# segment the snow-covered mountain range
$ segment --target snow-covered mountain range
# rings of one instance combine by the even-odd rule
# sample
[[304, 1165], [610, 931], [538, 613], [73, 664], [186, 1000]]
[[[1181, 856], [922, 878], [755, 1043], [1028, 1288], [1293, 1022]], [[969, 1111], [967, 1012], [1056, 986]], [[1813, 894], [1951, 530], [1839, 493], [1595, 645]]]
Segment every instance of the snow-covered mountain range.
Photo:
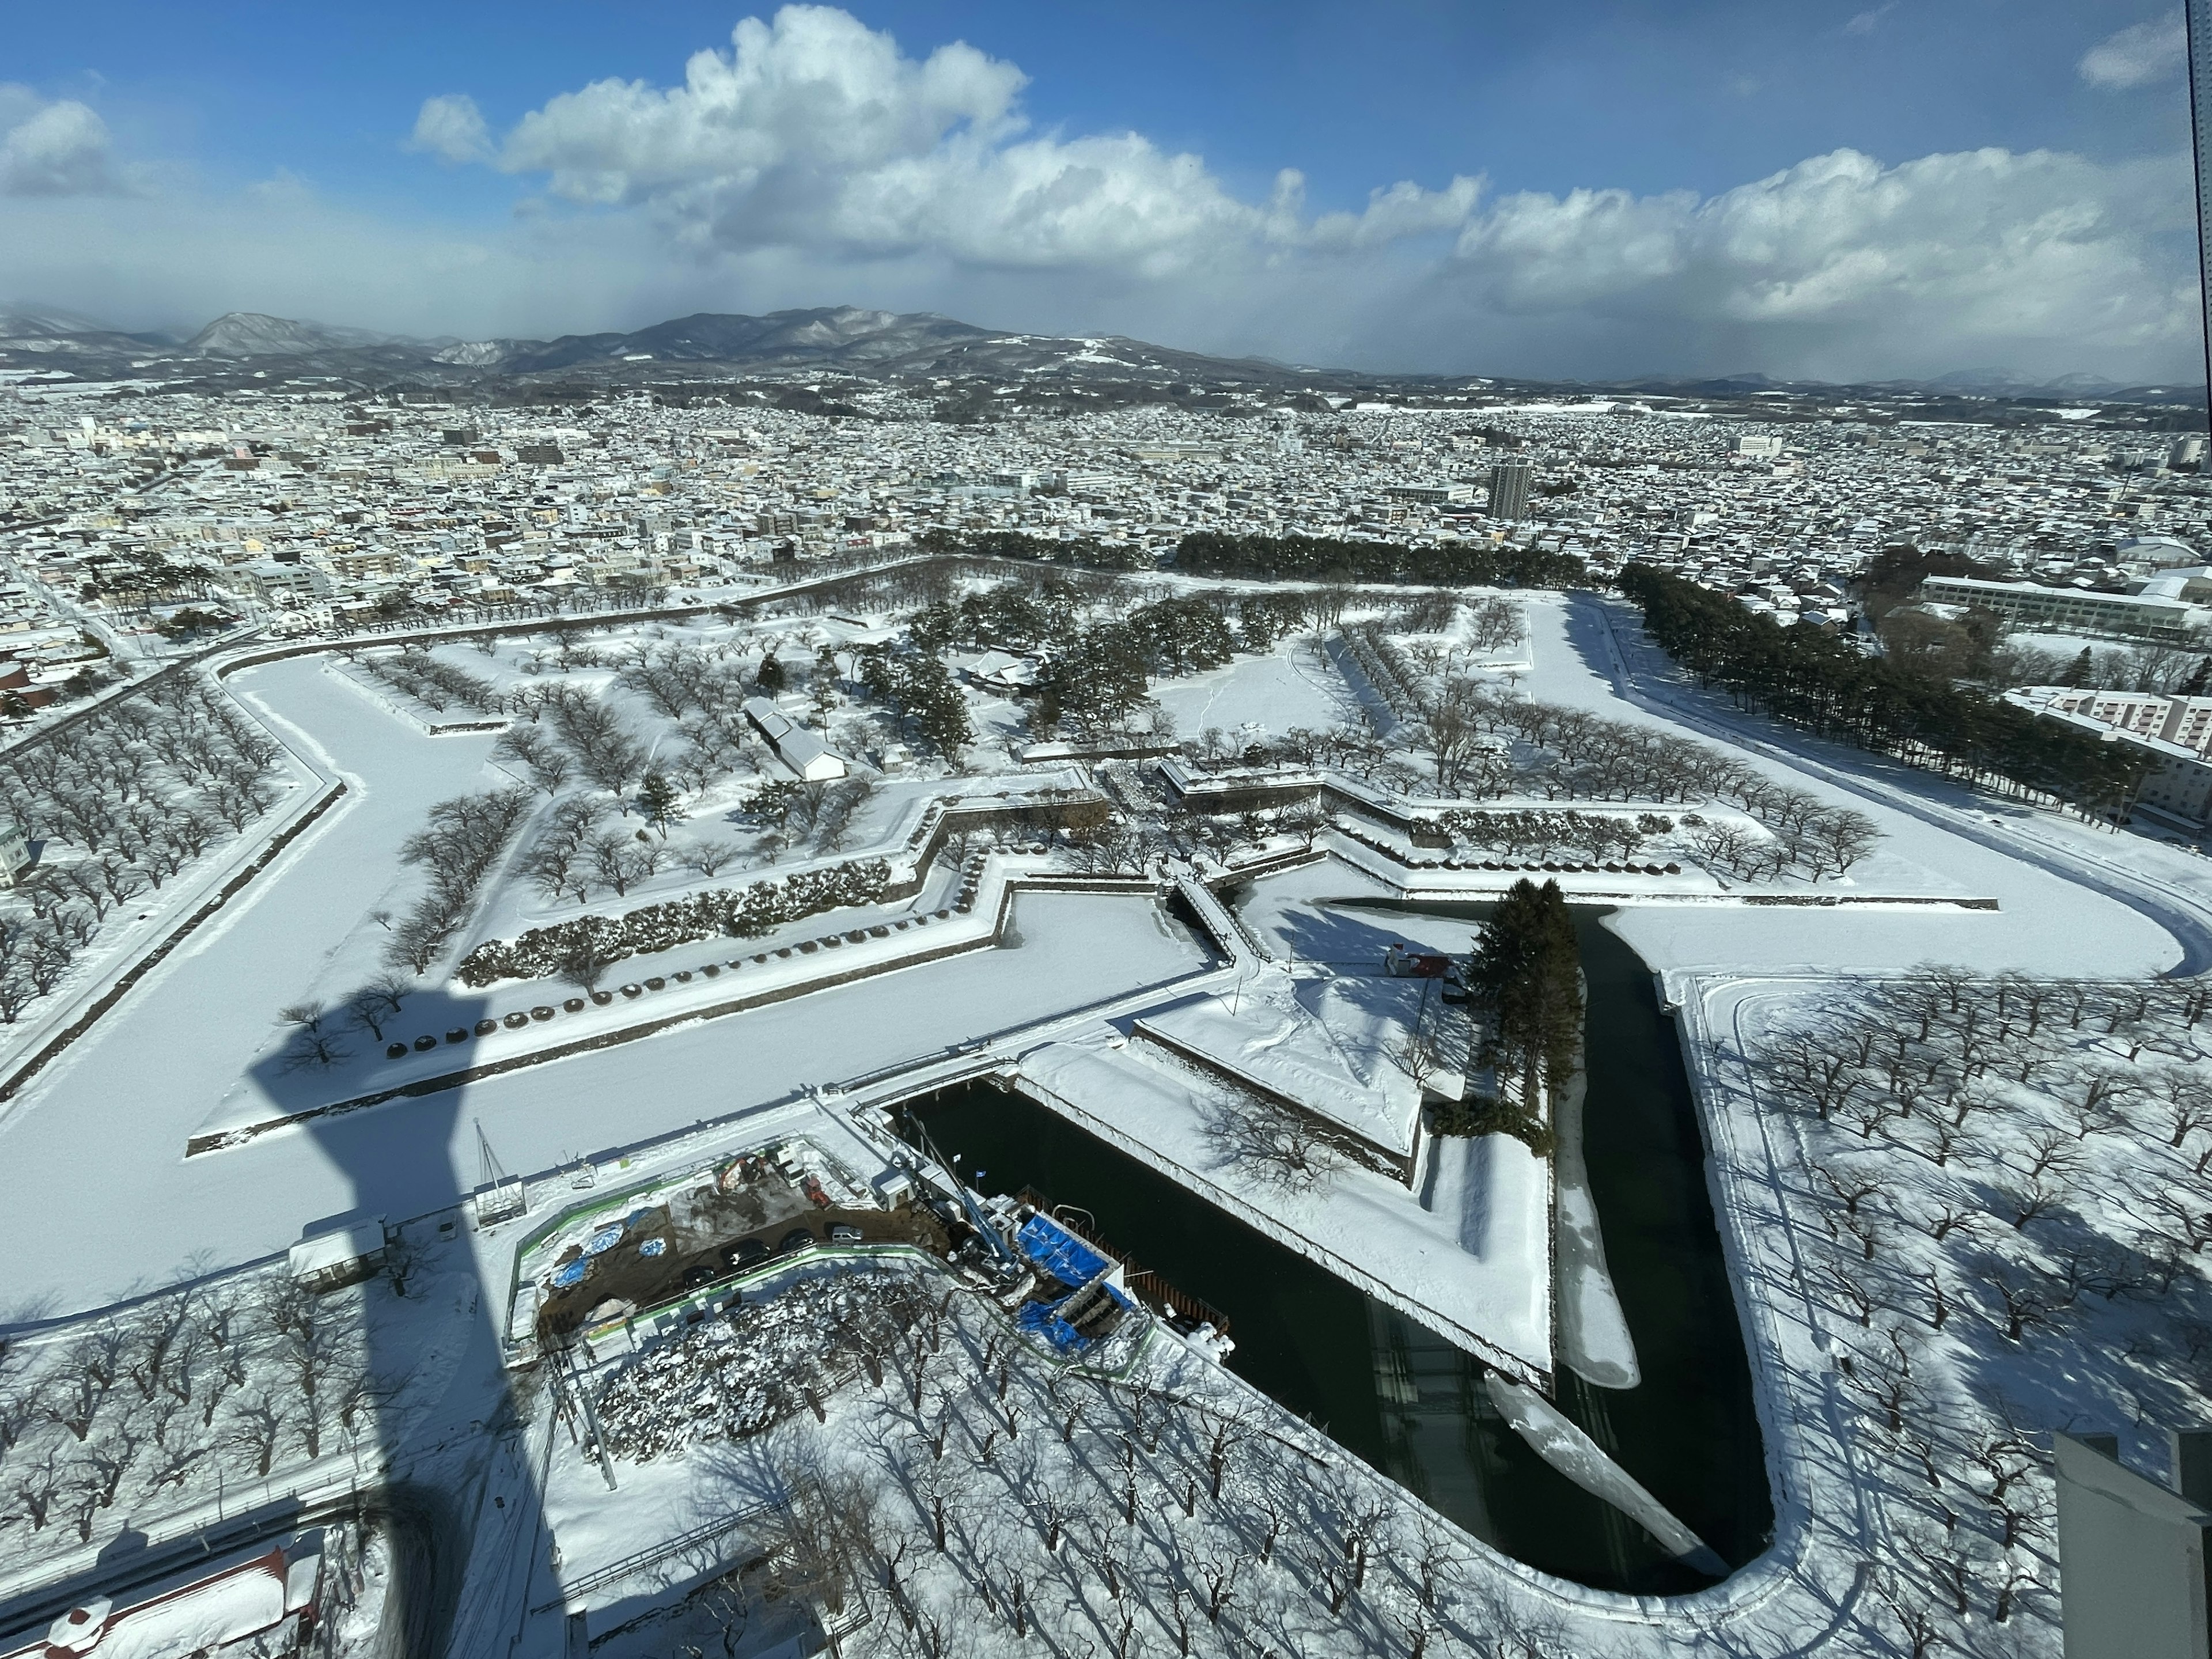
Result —
[[[969, 380], [1047, 375], [1079, 380], [1291, 386], [1460, 377], [1354, 374], [1255, 358], [1224, 359], [1120, 337], [1063, 337], [994, 331], [933, 313], [901, 313], [846, 306], [780, 311], [760, 316], [704, 312], [631, 331], [565, 335], [556, 338], [423, 339], [248, 312], [227, 313], [192, 334], [129, 331], [51, 305], [0, 302], [0, 368], [61, 369], [82, 378], [148, 374], [203, 380], [240, 372], [330, 376], [374, 384], [459, 384], [495, 378], [630, 384], [700, 378], [718, 373], [837, 374], [884, 380]], [[1919, 381], [1887, 380], [1871, 389], [1935, 395], [2142, 401], [2191, 396], [2190, 388], [2126, 388], [2087, 374], [2037, 383], [1998, 369], [1977, 369]], [[1697, 397], [1747, 398], [1770, 392], [1828, 390], [1818, 383], [1747, 374], [1718, 378], [1650, 378], [1581, 386]]]

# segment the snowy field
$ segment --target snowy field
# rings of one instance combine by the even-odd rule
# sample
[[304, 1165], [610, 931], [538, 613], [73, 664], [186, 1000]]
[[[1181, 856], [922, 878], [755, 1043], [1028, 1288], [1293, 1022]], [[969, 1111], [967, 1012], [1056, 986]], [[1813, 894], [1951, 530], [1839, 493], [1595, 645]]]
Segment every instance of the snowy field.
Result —
[[[1036, 894], [1017, 902], [1017, 946], [955, 958], [472, 1085], [265, 1139], [239, 1152], [183, 1160], [184, 1142], [266, 1051], [276, 1010], [321, 973], [330, 952], [388, 900], [394, 848], [418, 827], [427, 802], [462, 793], [481, 780], [492, 738], [470, 735], [425, 738], [307, 660], [288, 661], [236, 676], [233, 688], [349, 781], [349, 796], [236, 902], [167, 962], [0, 1117], [0, 1163], [30, 1188], [76, 1179], [92, 1147], [112, 1203], [162, 1219], [158, 1232], [109, 1231], [62, 1255], [38, 1244], [43, 1224], [34, 1209], [10, 1206], [0, 1218], [0, 1260], [10, 1261], [9, 1317], [52, 1317], [168, 1279], [191, 1257], [216, 1267], [284, 1249], [308, 1220], [360, 1207], [399, 1218], [441, 1206], [476, 1182], [473, 1121], [480, 1121], [512, 1169], [532, 1171], [922, 1055], [1202, 967], [1196, 943], [1160, 919], [1146, 899]], [[148, 1060], [158, 1059], [159, 1085], [149, 1087]]]
[[[2136, 836], [2121, 842], [2056, 813], [2006, 810], [1931, 776], [1856, 752], [1831, 749], [1813, 755], [1810, 767], [1791, 763], [1813, 746], [1762, 721], [1730, 721], [1712, 709], [1723, 701], [1699, 699], [1625, 635], [1631, 626], [1618, 611], [1609, 635], [1596, 600], [1574, 595], [1530, 605], [1537, 665], [1526, 689], [1532, 696], [1601, 711], [1609, 718], [1683, 729], [1668, 706], [1685, 697], [1700, 716], [1692, 732], [1723, 740], [1755, 726], [1760, 741], [1737, 755], [1778, 777], [1869, 814], [1882, 831], [1884, 854], [1929, 871], [1961, 890], [1997, 898], [1998, 910], [1766, 915], [1674, 908], [1625, 911], [1615, 927], [1654, 969], [1802, 969], [1873, 974], [1921, 959], [1966, 962], [1990, 971], [2113, 975], [2166, 971], [2184, 958], [2173, 927], [2212, 910], [2212, 874], [2203, 862]], [[2157, 905], [2084, 884], [2124, 848], [2128, 864], [2157, 882], [2192, 885], [2172, 903]], [[2062, 861], [2042, 854], [2042, 842], [2077, 848]], [[1616, 637], [1634, 653], [1632, 665], [1613, 654]], [[1849, 768], [1852, 787], [1836, 781], [1836, 768]], [[1626, 683], [1641, 694], [1632, 702], [1619, 688]]]
[[1551, 1370], [1550, 1175], [1547, 1164], [1505, 1136], [1438, 1142], [1433, 1165], [1440, 1177], [1419, 1194], [1386, 1176], [1337, 1160], [1319, 1180], [1286, 1184], [1225, 1144], [1218, 1121], [1249, 1110], [1249, 1103], [1196, 1073], [1102, 1033], [1086, 1040], [1051, 1044], [1022, 1056], [1021, 1073], [1062, 1115], [1167, 1171], [1254, 1226], [1322, 1261], [1334, 1273], [1519, 1376]]
[[1292, 728], [1327, 729], [1352, 714], [1353, 702], [1341, 678], [1308, 641], [1285, 644], [1270, 654], [1242, 658], [1229, 666], [1161, 684], [1154, 689], [1157, 701], [1172, 719], [1176, 732], [1188, 738], [1216, 728], [1230, 738], [1279, 737]]
[[[2212, 875], [2203, 860], [1778, 732], [1701, 694], [1642, 646], [1628, 615], [1587, 596], [1528, 598], [1523, 696], [1724, 747], [1765, 775], [1872, 818], [1884, 839], [1851, 882], [1996, 898], [1998, 908], [1857, 911], [1624, 902], [1611, 923], [1662, 976], [1683, 1021], [1777, 1487], [1777, 1544], [1723, 1585], [1669, 1607], [1552, 1582], [1485, 1550], [1164, 1335], [1085, 1405], [1001, 1334], [988, 1306], [957, 1298], [936, 1349], [814, 1354], [836, 1384], [768, 1429], [647, 1458], [633, 1436], [621, 1498], [544, 1411], [501, 1443], [491, 1492], [526, 1493], [533, 1460], [553, 1457], [548, 1508], [584, 1562], [786, 1486], [831, 1495], [802, 1533], [834, 1533], [865, 1626], [846, 1652], [1262, 1652], [1621, 1656], [1663, 1652], [2054, 1653], [2047, 1483], [2037, 1435], [2061, 1419], [2118, 1431], [2139, 1463], [2167, 1423], [2202, 1419], [2205, 1146], [2196, 1022], [2119, 996], [2022, 1036], [2017, 975], [2121, 977], [2212, 967]], [[1357, 994], [1389, 940], [1464, 951], [1468, 924], [1328, 904], [1391, 890], [1336, 859], [1258, 881], [1239, 914], [1274, 957], [1307, 965], [1280, 997], [1247, 988], [1147, 896], [1024, 894], [1006, 944], [184, 1158], [186, 1136], [274, 1059], [280, 1008], [363, 971], [384, 921], [421, 891], [398, 855], [434, 803], [513, 783], [516, 753], [493, 732], [433, 737], [349, 679], [302, 659], [240, 673], [228, 689], [348, 788], [344, 799], [0, 1115], [0, 1163], [24, 1201], [0, 1210], [5, 1325], [35, 1325], [283, 1250], [318, 1219], [358, 1210], [400, 1219], [447, 1207], [477, 1183], [479, 1128], [511, 1171], [669, 1159], [726, 1121], [730, 1141], [816, 1112], [807, 1091], [987, 1045], [1067, 1112], [1382, 1297], [1524, 1370], [1551, 1365], [1549, 1169], [1503, 1137], [1440, 1145], [1415, 1189], [1347, 1167], [1317, 1182], [1255, 1178], [1207, 1127], [1226, 1087], [1132, 1034], [1133, 1018], [1206, 995], [1207, 1020], [1182, 1035], [1285, 1090], [1337, 1091], [1348, 1111], [1396, 1113], [1398, 1084], [1370, 1051], [1404, 1019]], [[838, 823], [747, 816], [753, 781], [700, 778], [663, 826], [671, 847], [728, 835], [738, 859], [824, 857], [896, 824], [946, 769], [895, 753], [884, 721], [832, 695], [824, 668], [818, 714], [831, 738], [882, 761], [884, 779]], [[499, 1384], [484, 1291], [507, 1271], [497, 1238], [422, 1243], [423, 1304], [341, 1347], [456, 1339], [455, 1387], [416, 1415], [390, 1401], [392, 1435], [483, 1434]], [[1279, 733], [1346, 718], [1346, 688], [1302, 644], [1153, 688], [1181, 732]], [[594, 676], [643, 731], [673, 727], [638, 659], [625, 670], [522, 647], [441, 652], [446, 667], [510, 686]], [[770, 1585], [757, 1571], [607, 1644], [610, 1659], [720, 1646], [733, 1608], [758, 1610]], [[1826, 1115], [1780, 1055], [1826, 1026], [1882, 1042]], [[533, 1500], [496, 1522], [471, 1572], [512, 1570], [541, 1603], [550, 1586]], [[486, 880], [503, 928], [571, 901], [520, 896], [536, 830], [517, 835]], [[1850, 983], [1929, 961], [1964, 964], [1950, 1003], [1923, 1020], [1897, 1000], [1938, 989]], [[767, 1574], [786, 1590], [821, 1584], [823, 1563], [793, 1538], [769, 1541]], [[241, 1396], [202, 1425], [234, 1457], [264, 1430]], [[128, 1222], [57, 1234], [51, 1218], [75, 1191]], [[830, 625], [785, 624], [794, 665], [839, 643]], [[986, 765], [1018, 709], [984, 699]], [[275, 1354], [290, 1337], [266, 1317], [252, 1339]], [[40, 1338], [42, 1364], [85, 1332]]]

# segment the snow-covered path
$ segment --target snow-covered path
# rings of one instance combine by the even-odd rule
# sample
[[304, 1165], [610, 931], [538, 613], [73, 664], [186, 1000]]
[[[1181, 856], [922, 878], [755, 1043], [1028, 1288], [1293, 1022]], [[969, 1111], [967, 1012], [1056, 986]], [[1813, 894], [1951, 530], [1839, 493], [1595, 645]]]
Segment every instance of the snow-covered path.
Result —
[[1960, 962], [1982, 970], [2094, 975], [2172, 971], [2212, 948], [2212, 872], [2197, 876], [2205, 891], [2191, 894], [2187, 880], [2202, 863], [2140, 838], [2089, 835], [2136, 866], [2124, 872], [2085, 848], [2062, 860], [2052, 848], [2078, 842], [2075, 825], [2051, 812], [2033, 811], [2002, 833], [1991, 828], [1987, 799], [1875, 757], [1818, 747], [1762, 719], [1735, 722], [1664, 677], [1663, 660], [1649, 662], [1621, 628], [1617, 659], [1603, 601], [1576, 596], [1529, 603], [1536, 668], [1522, 688], [1533, 699], [1592, 709], [1609, 719], [1666, 726], [1723, 744], [1783, 780], [1873, 817], [1886, 838], [1884, 850], [2001, 903], [1997, 911], [1799, 911], [1786, 923], [1756, 910], [1626, 906], [1613, 926], [1655, 969], [1699, 968], [1881, 975], [1916, 961]]
[[[477, 785], [489, 737], [423, 737], [305, 659], [239, 674], [231, 688], [264, 712], [280, 710], [299, 740], [349, 778], [349, 796], [217, 921], [167, 962], [26, 1094], [0, 1126], [0, 1159], [12, 1198], [0, 1208], [0, 1256], [9, 1280], [0, 1324], [60, 1317], [155, 1285], [283, 1250], [306, 1223], [359, 1206], [399, 1218], [449, 1204], [477, 1180], [471, 1121], [479, 1121], [510, 1170], [538, 1171], [574, 1155], [616, 1148], [1045, 1018], [1062, 1009], [1172, 978], [1206, 964], [1196, 943], [1158, 919], [1149, 899], [1074, 894], [1026, 895], [1013, 918], [1019, 946], [975, 953], [496, 1078], [460, 1091], [383, 1106], [304, 1130], [284, 1130], [232, 1152], [184, 1158], [185, 1139], [265, 1044], [273, 1018], [390, 887], [396, 849], [431, 803]], [[58, 1229], [58, 1212], [91, 1222]]]

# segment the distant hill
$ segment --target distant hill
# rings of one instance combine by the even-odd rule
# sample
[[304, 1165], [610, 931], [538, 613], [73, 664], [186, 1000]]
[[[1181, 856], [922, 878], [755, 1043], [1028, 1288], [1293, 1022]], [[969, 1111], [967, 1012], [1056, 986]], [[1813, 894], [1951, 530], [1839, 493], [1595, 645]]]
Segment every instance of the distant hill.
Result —
[[61, 308], [26, 301], [0, 301], [0, 340], [67, 337], [72, 335], [112, 333], [121, 332], [111, 325]]
[[[1242, 388], [1270, 391], [1470, 390], [1468, 376], [1365, 373], [1188, 352], [1123, 337], [1055, 337], [990, 330], [933, 313], [900, 313], [847, 306], [787, 310], [759, 316], [704, 312], [631, 331], [566, 335], [555, 338], [421, 339], [250, 312], [228, 313], [181, 342], [173, 334], [128, 331], [60, 307], [21, 301], [0, 305], [0, 367], [64, 370], [87, 380], [131, 377], [217, 389], [240, 374], [310, 376], [366, 390], [477, 386], [499, 382], [578, 386], [702, 384], [738, 376], [838, 374], [887, 380], [966, 383], [958, 397], [978, 398], [977, 382], [1086, 386], [1121, 398], [1151, 396], [1142, 388], [1184, 386], [1193, 398]], [[1847, 386], [1770, 378], [1762, 373], [1567, 382], [1504, 379], [1473, 384], [1504, 396], [1572, 392], [1693, 399], [1751, 415], [1788, 399], [1917, 397], [1944, 403], [1980, 398], [2185, 404], [2203, 396], [2195, 387], [2124, 387], [2084, 374], [2036, 384], [1994, 368], [1957, 372], [1935, 380]]]
[[235, 312], [218, 317], [183, 343], [185, 350], [199, 355], [240, 357], [287, 356], [385, 344], [397, 337], [361, 330], [280, 318], [256, 313]]

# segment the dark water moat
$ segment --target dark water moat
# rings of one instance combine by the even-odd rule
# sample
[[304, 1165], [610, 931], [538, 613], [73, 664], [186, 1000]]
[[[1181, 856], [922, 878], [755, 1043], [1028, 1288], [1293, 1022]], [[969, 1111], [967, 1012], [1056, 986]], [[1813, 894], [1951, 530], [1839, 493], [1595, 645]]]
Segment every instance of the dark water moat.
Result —
[[[1231, 1369], [1486, 1541], [1540, 1570], [1596, 1587], [1657, 1595], [1690, 1591], [1710, 1581], [1670, 1559], [1637, 1524], [1545, 1465], [1491, 1407], [1479, 1363], [1454, 1346], [1034, 1103], [981, 1085], [942, 1095], [920, 1109], [936, 1140], [992, 1193], [1028, 1187], [1092, 1212], [1102, 1232], [1175, 1285], [1218, 1307], [1232, 1322]], [[1771, 1534], [1772, 1511], [1741, 1335], [1705, 1186], [1702, 1141], [1673, 1027], [1659, 1008], [1650, 974], [1636, 954], [1586, 911], [1577, 919], [1589, 994], [1585, 1157], [1613, 1275], [1637, 1348], [1644, 1380], [1634, 1390], [1597, 1389], [1562, 1370], [1557, 1396], [1561, 1409], [1734, 1567], [1759, 1554]], [[1473, 917], [1476, 907], [1421, 906], [1428, 913]]]

